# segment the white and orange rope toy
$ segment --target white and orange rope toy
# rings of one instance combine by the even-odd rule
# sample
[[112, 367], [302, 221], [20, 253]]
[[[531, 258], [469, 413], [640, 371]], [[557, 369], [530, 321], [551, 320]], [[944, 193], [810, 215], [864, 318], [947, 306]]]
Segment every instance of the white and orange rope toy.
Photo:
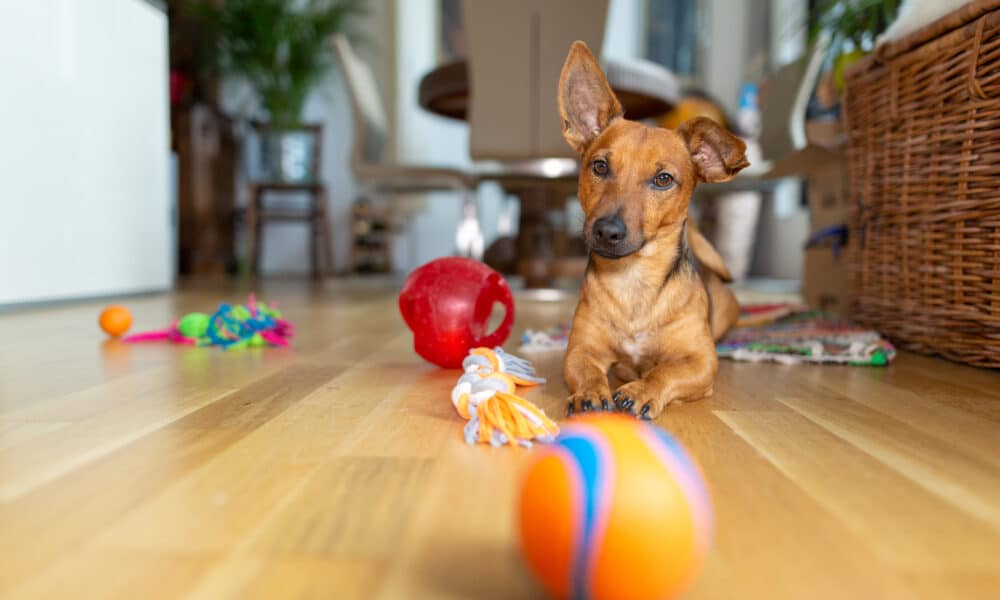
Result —
[[469, 420], [464, 429], [466, 443], [489, 443], [495, 447], [505, 444], [531, 447], [531, 440], [552, 442], [559, 431], [558, 426], [531, 402], [515, 394], [518, 385], [533, 386], [545, 383], [545, 379], [536, 376], [534, 369], [530, 362], [508, 353], [498, 347], [492, 350], [485, 348], [474, 348], [463, 362], [464, 372], [452, 392], [452, 401], [460, 415]]

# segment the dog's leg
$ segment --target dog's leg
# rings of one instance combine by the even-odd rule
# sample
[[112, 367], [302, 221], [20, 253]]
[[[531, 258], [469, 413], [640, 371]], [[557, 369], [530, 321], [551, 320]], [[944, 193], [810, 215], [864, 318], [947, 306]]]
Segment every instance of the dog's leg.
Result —
[[647, 420], [653, 419], [660, 415], [664, 408], [673, 401], [700, 399], [711, 395], [718, 364], [715, 351], [692, 355], [683, 359], [657, 365], [644, 374], [641, 379], [623, 385], [616, 390], [613, 397], [616, 407]]
[[638, 380], [640, 376], [639, 372], [632, 366], [623, 362], [617, 362], [612, 365], [611, 372], [615, 377], [623, 383]]
[[571, 345], [564, 362], [564, 374], [570, 393], [567, 408], [567, 416], [571, 416], [575, 413], [602, 410], [608, 411], [613, 410], [609, 383], [607, 373], [613, 359], [609, 354], [598, 351], [593, 348]]

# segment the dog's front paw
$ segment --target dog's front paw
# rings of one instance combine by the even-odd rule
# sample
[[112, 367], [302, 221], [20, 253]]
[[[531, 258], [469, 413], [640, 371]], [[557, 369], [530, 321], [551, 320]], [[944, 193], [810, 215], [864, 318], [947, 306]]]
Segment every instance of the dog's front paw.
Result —
[[667, 403], [658, 391], [640, 380], [624, 384], [615, 391], [613, 399], [616, 410], [628, 413], [645, 420], [653, 420], [661, 414]]
[[576, 392], [569, 397], [567, 408], [567, 417], [570, 417], [577, 413], [597, 411], [612, 411], [614, 407], [610, 399], [610, 393], [607, 391], [586, 390]]

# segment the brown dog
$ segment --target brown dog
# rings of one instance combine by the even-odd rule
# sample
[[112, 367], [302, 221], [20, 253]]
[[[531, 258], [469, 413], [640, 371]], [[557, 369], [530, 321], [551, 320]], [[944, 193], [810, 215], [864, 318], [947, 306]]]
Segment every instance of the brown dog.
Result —
[[[582, 156], [578, 195], [586, 217], [584, 232], [591, 254], [569, 341], [563, 372], [571, 393], [567, 412], [620, 409], [647, 419], [655, 418], [672, 401], [695, 400], [711, 395], [718, 364], [714, 343], [737, 321], [739, 311], [735, 296], [722, 282], [731, 279], [723, 260], [687, 219], [689, 202], [696, 183], [727, 181], [748, 164], [744, 143], [708, 118], [696, 118], [671, 131], [622, 119], [623, 109], [585, 43], [573, 43], [560, 77], [558, 98], [565, 140]], [[609, 369], [624, 383], [612, 394], [608, 377]]]

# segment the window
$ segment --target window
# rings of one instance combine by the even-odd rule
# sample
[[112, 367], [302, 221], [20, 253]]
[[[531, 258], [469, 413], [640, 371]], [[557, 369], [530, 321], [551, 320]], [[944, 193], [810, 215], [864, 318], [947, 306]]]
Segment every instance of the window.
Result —
[[697, 67], [697, 36], [699, 11], [698, 0], [648, 0], [646, 54], [648, 59], [662, 65], [680, 77], [687, 78], [695, 76]]

